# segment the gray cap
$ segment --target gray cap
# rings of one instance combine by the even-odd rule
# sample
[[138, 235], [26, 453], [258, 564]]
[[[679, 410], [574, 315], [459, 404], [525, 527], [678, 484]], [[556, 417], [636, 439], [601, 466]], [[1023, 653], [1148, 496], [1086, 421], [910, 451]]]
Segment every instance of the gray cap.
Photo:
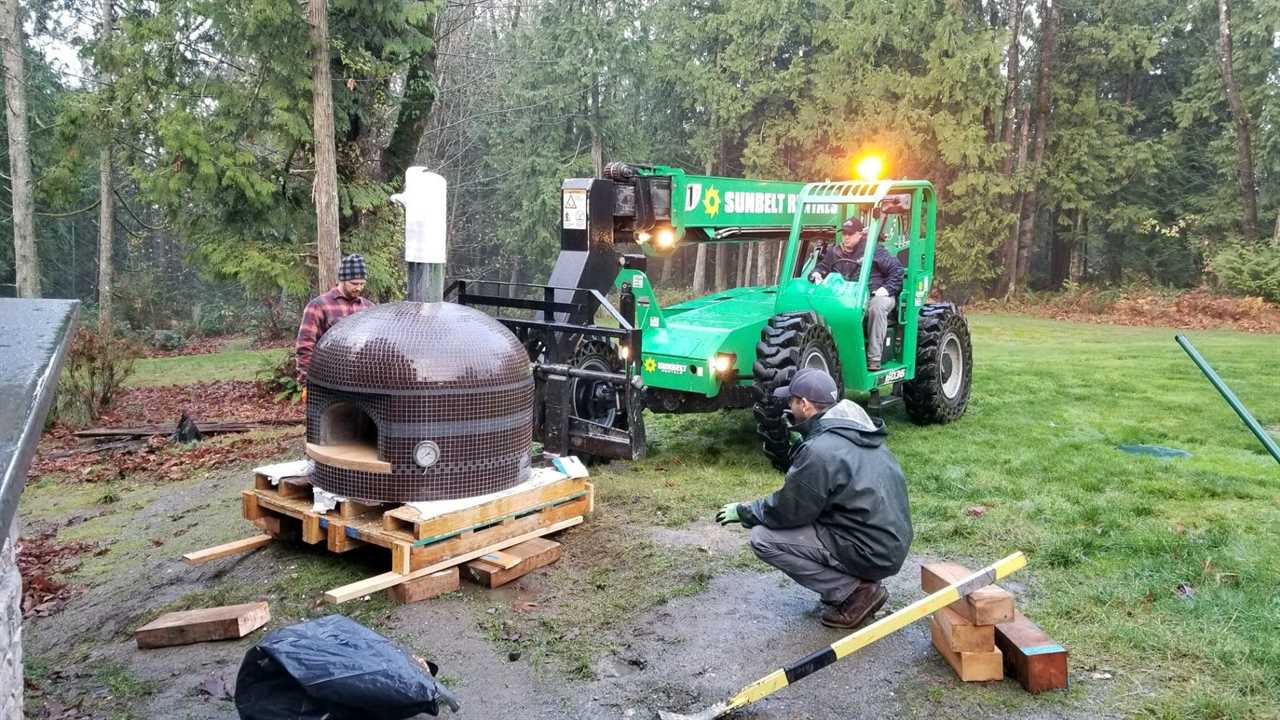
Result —
[[803, 368], [795, 373], [789, 385], [778, 388], [773, 393], [774, 397], [781, 399], [789, 399], [793, 397], [798, 397], [820, 405], [834, 405], [839, 399], [838, 388], [833, 378], [825, 371], [815, 368]]

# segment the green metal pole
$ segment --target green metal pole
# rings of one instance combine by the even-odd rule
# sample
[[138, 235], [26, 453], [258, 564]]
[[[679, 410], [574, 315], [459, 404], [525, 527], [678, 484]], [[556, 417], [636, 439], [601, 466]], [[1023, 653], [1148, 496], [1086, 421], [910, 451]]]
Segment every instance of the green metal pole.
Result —
[[1221, 379], [1210, 365], [1185, 336], [1177, 335], [1175, 339], [1210, 381], [1246, 425], [1264, 446], [1273, 458], [1280, 464], [1280, 450], [1275, 441], [1257, 421], [1244, 405]]

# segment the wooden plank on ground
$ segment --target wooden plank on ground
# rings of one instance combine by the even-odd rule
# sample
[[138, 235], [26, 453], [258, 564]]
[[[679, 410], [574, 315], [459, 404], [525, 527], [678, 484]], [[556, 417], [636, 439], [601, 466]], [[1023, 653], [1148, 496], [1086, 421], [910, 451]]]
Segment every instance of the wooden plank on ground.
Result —
[[930, 628], [933, 645], [953, 669], [961, 680], [967, 682], [982, 682], [1003, 679], [1003, 665], [1000, 651], [994, 648], [989, 652], [956, 652], [951, 650], [942, 634], [941, 628], [935, 616], [930, 618]]
[[965, 616], [949, 607], [945, 607], [935, 614], [940, 630], [950, 649], [955, 652], [990, 652], [995, 646], [995, 625], [974, 625]]
[[407, 604], [433, 598], [443, 594], [457, 590], [460, 586], [460, 575], [458, 567], [454, 566], [436, 573], [405, 582], [387, 589], [388, 594], [392, 601], [398, 604]]
[[135, 640], [139, 648], [155, 648], [219, 640], [240, 638], [266, 624], [270, 618], [267, 602], [259, 602], [237, 605], [209, 608], [167, 613], [135, 631]]
[[1003, 653], [1005, 674], [1015, 678], [1029, 692], [1035, 693], [1055, 689], [1064, 689], [1068, 687], [1068, 650], [1057, 643], [1020, 612], [1015, 611], [1014, 620], [997, 625], [995, 629], [995, 642]]
[[251, 551], [270, 543], [272, 539], [271, 535], [261, 534], [252, 537], [185, 554], [183, 557], [184, 561], [191, 565], [196, 566], [218, 559]]
[[[561, 556], [562, 547], [560, 543], [543, 538], [535, 538], [510, 548], [504, 552], [486, 554], [466, 564], [466, 569], [469, 579], [490, 588], [501, 586], [519, 578], [538, 568], [549, 565], [557, 561]], [[516, 564], [506, 566], [493, 559], [495, 555], [506, 555], [516, 559]]]
[[583, 518], [579, 516], [536, 529], [530, 532], [469, 552], [441, 561], [407, 574], [389, 572], [331, 590], [325, 593], [325, 600], [331, 603], [339, 603], [364, 596], [421, 577], [464, 563], [492, 551], [504, 549], [531, 539], [563, 530], [583, 522]]
[[[994, 625], [1012, 620], [1014, 616], [1014, 602], [1012, 594], [996, 585], [990, 585], [976, 590], [965, 598], [949, 606], [958, 612], [975, 625]], [[931, 593], [964, 579], [973, 573], [963, 566], [955, 563], [932, 563], [921, 566], [921, 587], [926, 593]]]

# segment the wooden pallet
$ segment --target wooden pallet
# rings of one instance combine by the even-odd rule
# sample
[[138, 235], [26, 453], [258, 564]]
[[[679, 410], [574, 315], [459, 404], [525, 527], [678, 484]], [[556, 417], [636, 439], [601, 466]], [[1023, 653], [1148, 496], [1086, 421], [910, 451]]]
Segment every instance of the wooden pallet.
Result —
[[[341, 602], [421, 577], [577, 524], [593, 510], [594, 487], [582, 478], [563, 478], [522, 491], [506, 494], [482, 504], [425, 516], [411, 506], [366, 503], [342, 499], [334, 510], [324, 514], [313, 511], [311, 484], [283, 482], [273, 485], [266, 477], [256, 473], [254, 487], [241, 492], [243, 516], [258, 527], [267, 538], [299, 538], [310, 545], [324, 543], [329, 552], [342, 553], [370, 544], [390, 550], [390, 572], [325, 593], [329, 602]], [[187, 561], [194, 564], [260, 547], [267, 542], [261, 535], [252, 542], [239, 541], [188, 554]]]

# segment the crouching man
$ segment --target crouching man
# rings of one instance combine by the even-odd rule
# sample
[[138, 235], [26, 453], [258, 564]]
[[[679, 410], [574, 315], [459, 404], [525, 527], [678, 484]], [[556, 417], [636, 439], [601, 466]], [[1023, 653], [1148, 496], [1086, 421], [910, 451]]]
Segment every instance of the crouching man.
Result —
[[819, 369], [802, 369], [796, 373], [790, 385], [777, 390], [774, 396], [788, 403], [802, 441], [793, 451], [782, 488], [767, 497], [749, 502], [726, 504], [716, 518], [722, 525], [737, 521], [750, 530], [750, 544], [757, 557], [818, 594], [825, 606], [821, 619], [825, 626], [854, 629], [869, 620], [884, 605], [888, 594], [880, 581], [897, 573], [906, 558], [913, 534], [904, 475], [894, 456], [884, 444], [886, 433], [882, 420], [873, 420], [853, 401], [839, 399], [833, 378]]

